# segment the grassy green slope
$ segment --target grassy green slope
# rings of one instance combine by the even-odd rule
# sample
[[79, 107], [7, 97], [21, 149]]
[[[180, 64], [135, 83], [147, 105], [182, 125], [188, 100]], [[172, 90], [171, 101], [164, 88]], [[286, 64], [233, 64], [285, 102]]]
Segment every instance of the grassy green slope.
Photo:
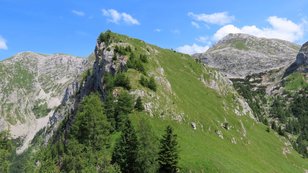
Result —
[[[247, 116], [238, 116], [231, 110], [235, 105], [234, 99], [235, 95], [230, 92], [224, 95], [220, 94], [216, 91], [204, 85], [200, 80], [200, 76], [208, 76], [210, 69], [198, 63], [187, 55], [185, 55], [146, 44], [142, 41], [125, 37], [120, 35], [115, 35], [121, 40], [132, 45], [137, 53], [142, 53], [147, 51], [151, 52], [149, 62], [146, 66], [148, 73], [155, 76], [159, 68], [164, 68], [164, 77], [171, 83], [172, 93], [167, 92], [165, 87], [158, 85], [158, 91], [155, 93], [141, 86], [138, 82], [140, 73], [130, 68], [128, 72], [131, 80], [133, 90], [140, 89], [144, 90], [147, 95], [156, 95], [159, 99], [144, 97], [145, 102], [151, 102], [157, 105], [158, 109], [167, 110], [162, 112], [155, 111], [151, 117], [147, 114], [143, 113], [131, 116], [135, 123], [141, 116], [147, 116], [158, 136], [160, 136], [167, 125], [170, 124], [174, 127], [179, 139], [180, 149], [180, 166], [184, 172], [241, 172], [245, 173], [250, 172], [275, 173], [288, 172], [292, 173], [301, 172], [308, 168], [308, 160], [303, 158], [289, 146], [285, 146], [286, 140], [280, 137], [272, 131], [266, 133], [266, 126], [256, 122]], [[182, 121], [177, 121], [167, 114], [172, 114], [172, 111], [168, 112], [169, 108], [184, 114]], [[228, 122], [232, 129], [228, 130], [221, 127], [222, 122]], [[193, 130], [191, 126], [191, 122], [197, 122], [197, 130]], [[221, 131], [225, 139], [219, 138], [215, 131]], [[289, 154], [283, 154], [283, 148], [291, 150]], [[231, 140], [236, 141], [235, 145]], [[163, 114], [168, 116], [160, 116]]]

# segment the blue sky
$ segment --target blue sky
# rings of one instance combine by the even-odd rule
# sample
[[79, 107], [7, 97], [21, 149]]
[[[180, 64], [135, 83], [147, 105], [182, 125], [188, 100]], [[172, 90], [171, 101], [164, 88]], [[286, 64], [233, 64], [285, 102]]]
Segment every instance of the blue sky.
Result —
[[252, 1], [242, 0], [215, 0], [210, 1], [202, 0], [149, 0], [145, 1], [137, 0], [58, 0], [49, 1], [35, 0], [23, 1], [19, 0], [0, 0], [0, 61], [22, 51], [31, 51], [48, 54], [57, 53], [65, 53], [85, 57], [93, 51], [97, 37], [100, 32], [110, 29], [115, 32], [128, 35], [165, 48], [172, 48], [185, 53], [203, 52], [210, 46], [229, 33], [245, 33], [263, 37], [285, 39], [300, 44], [308, 40], [308, 1], [304, 0], [291, 1], [287, 0], [256, 0]]

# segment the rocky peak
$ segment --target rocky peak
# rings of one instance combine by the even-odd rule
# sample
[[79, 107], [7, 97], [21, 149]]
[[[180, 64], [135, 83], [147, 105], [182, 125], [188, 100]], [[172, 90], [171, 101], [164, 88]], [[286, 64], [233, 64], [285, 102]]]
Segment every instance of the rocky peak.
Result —
[[229, 78], [244, 78], [249, 75], [264, 72], [275, 69], [284, 68], [291, 64], [294, 60], [299, 49], [299, 46], [293, 43], [286, 41], [274, 39], [261, 38], [245, 34], [229, 34], [204, 53], [194, 55], [195, 57], [200, 59], [207, 64], [212, 67], [219, 69], [223, 73]]
[[[296, 64], [299, 66], [303, 65], [306, 66], [308, 65], [308, 42], [306, 42], [301, 48], [296, 58]], [[308, 70], [306, 67], [305, 71], [307, 72]]]

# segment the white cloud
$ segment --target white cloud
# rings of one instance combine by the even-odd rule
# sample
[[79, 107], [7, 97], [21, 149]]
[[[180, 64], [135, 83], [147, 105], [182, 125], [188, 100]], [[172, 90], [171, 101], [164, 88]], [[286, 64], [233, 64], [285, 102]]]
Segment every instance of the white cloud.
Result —
[[104, 16], [109, 17], [108, 21], [116, 24], [120, 24], [120, 22], [123, 22], [127, 24], [134, 25], [140, 25], [139, 21], [131, 16], [132, 15], [122, 12], [123, 13], [116, 11], [118, 10], [110, 9], [102, 9], [102, 13]]
[[188, 54], [193, 55], [191, 54], [199, 53], [203, 53], [210, 48], [208, 47], [210, 46], [201, 46], [194, 43], [195, 44], [190, 45], [186, 45], [176, 48], [177, 51]]
[[0, 51], [2, 49], [3, 50], [7, 50], [8, 48], [6, 42], [6, 41], [0, 34]]
[[227, 13], [229, 12], [224, 12], [209, 14], [200, 13], [202, 14], [196, 14], [192, 12], [189, 12], [188, 15], [189, 16], [193, 18], [193, 20], [203, 22], [210, 24], [213, 24], [222, 25], [230, 23], [235, 19], [234, 16], [231, 16]]
[[196, 22], [192, 21], [191, 23], [192, 25], [193, 26], [198, 29], [200, 28], [200, 25]]
[[271, 38], [275, 38], [289, 41], [294, 42], [300, 40], [304, 35], [304, 23], [297, 24], [290, 20], [285, 18], [280, 18], [276, 16], [270, 16], [267, 20], [267, 22], [271, 25], [268, 27], [262, 28], [258, 28], [258, 27], [254, 25], [248, 26], [244, 26], [240, 28], [230, 24], [222, 27], [214, 34], [213, 39], [216, 41], [222, 39], [222, 38], [230, 33], [243, 33], [253, 35], [259, 37]]
[[72, 13], [78, 16], [85, 16], [85, 12], [76, 10], [72, 10]]
[[162, 30], [158, 28], [153, 31], [157, 32], [161, 32]]

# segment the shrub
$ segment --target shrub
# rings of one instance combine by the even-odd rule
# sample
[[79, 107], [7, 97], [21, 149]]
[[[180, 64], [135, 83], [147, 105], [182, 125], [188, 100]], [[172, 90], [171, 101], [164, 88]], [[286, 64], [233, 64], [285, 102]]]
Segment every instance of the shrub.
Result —
[[141, 85], [150, 89], [154, 91], [156, 91], [157, 88], [154, 77], [151, 77], [149, 80], [147, 79], [142, 75], [139, 82], [140, 82]]

